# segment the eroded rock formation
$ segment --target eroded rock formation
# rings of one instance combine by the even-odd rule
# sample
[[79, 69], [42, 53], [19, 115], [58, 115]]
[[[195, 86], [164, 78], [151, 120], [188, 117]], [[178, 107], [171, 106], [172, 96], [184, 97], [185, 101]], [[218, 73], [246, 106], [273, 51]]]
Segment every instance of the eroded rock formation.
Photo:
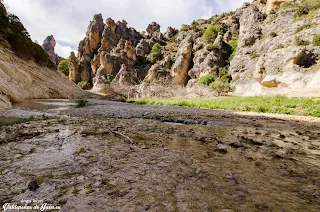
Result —
[[49, 35], [51, 36], [47, 36], [47, 38], [43, 41], [43, 45], [42, 46], [46, 52], [49, 56], [50, 60], [55, 64], [58, 65], [63, 59], [63, 58], [56, 54], [55, 51], [56, 42], [53, 36], [54, 35]]
[[[123, 86], [130, 86], [143, 82], [143, 86], [151, 84], [188, 86], [189, 88], [198, 84], [200, 78], [210, 74], [215, 78], [219, 78], [221, 84], [231, 83], [231, 86], [235, 88], [234, 94], [241, 95], [257, 95], [264, 94], [264, 89], [277, 88], [309, 88], [320, 87], [319, 73], [309, 71], [318, 67], [320, 54], [319, 47], [311, 45], [313, 36], [320, 33], [319, 22], [319, 16], [315, 15], [313, 20], [298, 20], [294, 18], [296, 11], [295, 4], [291, 7], [283, 7], [286, 3], [298, 3], [298, 0], [256, 0], [252, 4], [246, 3], [234, 12], [214, 16], [208, 20], [199, 19], [190, 25], [184, 25], [180, 32], [170, 26], [163, 35], [160, 30], [160, 25], [153, 21], [145, 30], [149, 33], [142, 35], [133, 28], [129, 28], [125, 20], [116, 22], [109, 17], [104, 24], [101, 14], [95, 15], [88, 28], [87, 36], [79, 44], [78, 56], [71, 55], [70, 77], [74, 82], [87, 81], [94, 85], [94, 90], [100, 90], [108, 84]], [[211, 40], [206, 39], [204, 34], [209, 27], [213, 25], [215, 35], [211, 35]], [[304, 46], [295, 44], [296, 36], [306, 41]], [[161, 45], [153, 49], [151, 48], [157, 43]]]

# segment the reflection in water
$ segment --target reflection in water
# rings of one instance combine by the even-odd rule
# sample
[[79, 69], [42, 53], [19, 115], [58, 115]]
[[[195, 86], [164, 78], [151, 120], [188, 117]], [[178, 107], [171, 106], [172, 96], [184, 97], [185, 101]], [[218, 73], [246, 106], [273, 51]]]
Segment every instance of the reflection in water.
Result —
[[59, 99], [50, 99], [42, 100], [44, 99], [39, 99], [37, 100], [29, 100], [19, 103], [14, 103], [13, 106], [14, 109], [21, 109], [38, 110], [42, 110], [55, 109], [72, 106], [76, 104], [71, 100]]

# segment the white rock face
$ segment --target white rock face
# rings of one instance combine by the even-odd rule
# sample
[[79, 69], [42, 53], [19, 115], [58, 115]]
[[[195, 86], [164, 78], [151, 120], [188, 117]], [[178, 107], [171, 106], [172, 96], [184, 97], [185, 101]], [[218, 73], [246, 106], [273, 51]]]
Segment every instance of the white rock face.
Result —
[[[255, 19], [257, 11], [249, 7], [244, 10], [241, 19], [240, 36], [238, 50], [230, 65], [230, 72], [234, 80], [233, 85], [235, 88], [234, 95], [278, 95], [305, 96], [320, 96], [320, 47], [311, 45], [314, 34], [320, 34], [320, 11], [317, 12], [312, 20], [294, 20], [295, 11], [289, 8], [281, 10], [275, 14], [271, 14], [264, 20]], [[253, 25], [253, 20], [256, 20], [255, 27], [261, 29], [262, 36], [246, 46], [247, 38], [255, 37], [255, 29], [248, 26]], [[295, 41], [297, 36], [311, 44], [304, 46], [298, 46]], [[297, 28], [308, 24], [312, 27], [296, 32]], [[249, 35], [253, 32], [253, 36]]]
[[44, 98], [76, 98], [86, 93], [79, 88], [79, 87], [65, 78], [58, 72], [45, 67], [41, 67], [31, 61], [25, 61], [19, 58], [11, 51], [0, 46], [0, 109], [6, 109], [11, 108], [13, 102], [20, 102], [25, 99]]

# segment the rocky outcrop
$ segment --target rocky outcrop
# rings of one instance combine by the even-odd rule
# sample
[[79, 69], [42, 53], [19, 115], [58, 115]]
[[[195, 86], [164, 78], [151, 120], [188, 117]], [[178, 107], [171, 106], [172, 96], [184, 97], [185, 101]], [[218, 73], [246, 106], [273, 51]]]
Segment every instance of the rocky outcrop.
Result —
[[161, 62], [153, 65], [148, 71], [148, 73], [144, 80], [145, 82], [150, 83], [157, 83], [161, 82], [162, 83], [166, 83], [172, 80], [171, 78], [170, 71], [172, 59], [170, 55], [169, 55], [163, 59]]
[[166, 32], [164, 34], [164, 38], [169, 39], [176, 35], [178, 32], [178, 30], [174, 28], [170, 27], [168, 27]]
[[219, 71], [219, 68], [224, 67], [225, 63], [223, 59], [221, 51], [217, 48], [212, 51], [211, 52], [205, 49], [204, 49], [197, 51], [194, 57], [193, 61], [194, 65], [192, 69], [188, 72], [189, 76], [193, 79], [197, 79], [208, 74], [213, 74], [217, 75]]
[[151, 22], [153, 23], [149, 24], [146, 30], [148, 34], [152, 36], [154, 33], [160, 32], [160, 30], [161, 26], [155, 22]]
[[48, 55], [50, 59], [54, 64], [58, 65], [64, 58], [61, 57], [55, 53], [55, 50], [56, 42], [53, 36], [54, 35], [49, 35], [44, 41], [42, 46]]
[[[109, 18], [103, 23], [101, 15], [96, 15], [90, 25], [85, 39], [80, 42], [78, 58], [71, 57], [80, 66], [71, 65], [72, 81], [92, 81], [94, 86], [93, 90], [104, 90], [113, 78], [111, 85], [116, 86], [132, 86], [142, 82], [146, 85], [150, 84], [189, 86], [188, 89], [196, 87], [199, 78], [209, 74], [214, 74], [220, 80], [216, 87], [227, 84], [228, 89], [230, 81], [235, 89], [234, 95], [257, 95], [264, 94], [265, 89], [298, 88], [318, 87], [318, 75], [310, 72], [319, 66], [319, 47], [308, 45], [312, 41], [314, 34], [320, 34], [319, 29], [320, 17], [317, 13], [313, 19], [307, 20], [293, 19], [297, 9], [293, 7], [280, 7], [286, 2], [298, 2], [293, 0], [289, 1], [256, 0], [252, 4], [246, 3], [234, 12], [217, 15], [207, 20], [198, 20], [189, 25], [185, 25], [180, 32], [169, 26], [165, 34], [161, 34], [160, 25], [155, 22], [151, 23], [146, 30], [148, 34], [143, 36], [134, 29], [128, 28], [125, 20], [116, 22]], [[214, 25], [215, 40], [209, 41], [205, 39], [204, 33], [210, 25]], [[295, 37], [304, 39], [307, 46], [296, 46]], [[157, 42], [161, 47], [155, 48], [151, 55], [152, 48]], [[278, 9], [270, 14], [265, 14], [274, 9]], [[154, 60], [150, 60], [151, 56], [155, 56]], [[229, 73], [233, 77], [232, 82]], [[155, 64], [149, 65], [150, 61]]]
[[139, 83], [139, 79], [138, 75], [137, 70], [134, 69], [130, 71], [128, 71], [126, 65], [124, 64], [122, 64], [121, 68], [116, 76], [112, 82], [112, 84], [117, 85], [124, 86], [128, 86], [135, 85]]
[[255, 2], [260, 11], [264, 13], [269, 13], [274, 10], [281, 8], [285, 3], [297, 3], [301, 1], [299, 0], [255, 0]]
[[79, 67], [78, 72], [75, 76], [80, 76], [76, 82], [83, 81], [89, 82], [95, 84], [98, 82], [105, 81], [108, 75], [116, 76], [122, 65], [133, 66], [136, 62], [137, 57], [135, 48], [142, 38], [142, 35], [133, 28], [128, 28], [126, 20], [116, 22], [110, 18], [106, 19], [106, 24], [104, 24], [101, 14], [97, 14], [90, 23], [85, 38], [79, 43], [78, 54]]
[[150, 54], [152, 47], [157, 41], [153, 38], [149, 38], [151, 39], [144, 39], [140, 40], [140, 41], [136, 47], [136, 54], [139, 56], [145, 57], [146, 56], [149, 54]]
[[90, 55], [96, 52], [101, 45], [102, 33], [104, 29], [104, 25], [102, 15], [100, 14], [96, 14], [93, 19], [90, 23], [88, 27], [86, 35], [88, 39], [88, 43], [87, 43], [90, 53]]
[[76, 57], [74, 52], [72, 52], [69, 58], [69, 65], [68, 63], [69, 71], [69, 79], [74, 82], [78, 82], [80, 81], [79, 66], [79, 62], [77, 58]]
[[[271, 14], [262, 22], [257, 22], [255, 26], [259, 28], [265, 39], [258, 39], [250, 46], [240, 46], [235, 56], [231, 62], [230, 69], [230, 73], [234, 79], [235, 95], [254, 95], [277, 94], [286, 95], [290, 93], [301, 96], [304, 90], [320, 88], [319, 68], [320, 60], [320, 47], [311, 45], [300, 46], [295, 43], [296, 36], [311, 43], [314, 34], [320, 34], [320, 28], [316, 23], [320, 23], [320, 19], [318, 15], [309, 22], [306, 20], [294, 20], [295, 9], [284, 9], [285, 13], [280, 9], [279, 14]], [[252, 18], [242, 17], [242, 25], [249, 25]], [[310, 26], [307, 30], [297, 31], [297, 28], [309, 24]], [[253, 15], [250, 11], [251, 17], [257, 17], [260, 15]], [[243, 15], [247, 17], [248, 13], [244, 11]], [[243, 20], [249, 20], [248, 24]], [[252, 11], [252, 9], [248, 8], [246, 10]]]
[[20, 102], [26, 99], [49, 98], [81, 98], [81, 96], [85, 94], [78, 86], [66, 79], [57, 71], [44, 67], [38, 65], [32, 61], [26, 61], [19, 58], [12, 52], [4, 47], [0, 46], [0, 53], [1, 57], [0, 62], [0, 109], [6, 109], [11, 107], [13, 102]]
[[182, 42], [179, 47], [179, 49], [176, 55], [176, 61], [172, 68], [171, 72], [174, 79], [174, 84], [183, 86], [187, 84], [188, 80], [188, 72], [190, 68], [192, 60], [192, 50], [193, 44], [191, 35], [187, 36]]
[[2, 9], [3, 10], [6, 15], [7, 13], [7, 11], [5, 6], [0, 2], [0, 9]]
[[238, 47], [250, 46], [254, 44], [256, 40], [260, 38], [262, 35], [262, 30], [260, 26], [259, 27], [259, 22], [263, 19], [263, 15], [262, 14], [257, 8], [258, 7], [250, 6], [244, 10], [242, 15], [240, 19], [240, 34]]

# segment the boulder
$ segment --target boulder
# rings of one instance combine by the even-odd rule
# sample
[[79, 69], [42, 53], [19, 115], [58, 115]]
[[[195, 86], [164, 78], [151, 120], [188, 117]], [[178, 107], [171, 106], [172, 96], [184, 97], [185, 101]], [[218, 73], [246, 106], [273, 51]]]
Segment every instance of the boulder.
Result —
[[188, 70], [190, 69], [192, 57], [192, 47], [193, 49], [192, 35], [187, 36], [182, 42], [179, 47], [179, 49], [176, 55], [176, 61], [171, 70], [171, 74], [174, 79], [174, 84], [179, 85], [185, 86], [187, 84], [188, 80]]

